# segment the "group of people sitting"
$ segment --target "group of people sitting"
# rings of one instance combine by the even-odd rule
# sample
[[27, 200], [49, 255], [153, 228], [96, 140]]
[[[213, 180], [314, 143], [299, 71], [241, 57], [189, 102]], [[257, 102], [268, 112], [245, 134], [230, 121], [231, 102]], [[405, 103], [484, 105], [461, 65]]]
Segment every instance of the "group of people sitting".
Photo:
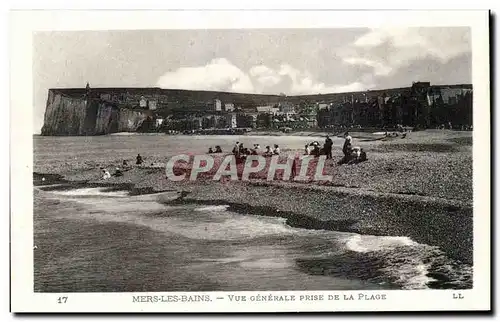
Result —
[[266, 146], [266, 149], [263, 154], [265, 156], [279, 155], [280, 153], [280, 149], [278, 145], [276, 144], [275, 143], [273, 147], [272, 150], [270, 146]]
[[210, 146], [208, 152], [209, 154], [216, 153], [221, 153], [223, 152], [220, 146], [218, 145], [214, 147], [216, 148], [214, 149], [211, 147]]
[[[254, 144], [252, 149], [251, 147], [251, 149], [244, 147], [244, 143], [236, 142], [235, 146], [233, 148], [232, 153], [237, 157], [242, 157], [250, 155], [260, 155], [261, 153], [261, 148], [259, 144]], [[262, 155], [265, 156], [279, 155], [280, 153], [280, 149], [279, 147], [276, 143], [272, 149], [271, 146], [266, 146], [264, 152], [262, 152]]]
[[344, 143], [342, 151], [343, 151], [344, 157], [337, 163], [340, 164], [352, 164], [362, 162], [367, 160], [367, 156], [365, 151], [362, 148], [358, 147], [353, 147], [352, 144], [352, 138], [347, 131], [344, 135], [345, 140]]
[[[350, 164], [362, 162], [367, 160], [366, 152], [361, 148], [352, 146], [352, 138], [347, 131], [344, 135], [345, 141], [342, 149], [344, 156], [339, 162], [339, 164]], [[323, 147], [320, 147], [320, 143], [318, 141], [314, 141], [310, 143], [305, 145], [305, 155], [312, 155], [318, 157], [321, 155], [326, 155], [327, 159], [332, 159], [333, 140], [327, 135]]]
[[106, 169], [105, 168], [101, 168], [102, 174], [102, 179], [108, 179], [112, 177], [113, 176], [117, 177], [122, 176], [123, 176], [123, 174], [122, 170], [118, 167], [114, 170], [116, 171], [112, 174]]
[[[123, 176], [123, 172], [126, 171], [130, 170], [131, 166], [129, 164], [127, 160], [123, 160], [122, 164], [122, 168], [118, 167], [116, 167], [114, 172], [112, 175], [106, 168], [100, 167], [102, 174], [102, 179], [108, 179], [112, 177], [112, 176], [117, 177]], [[139, 153], [136, 158], [136, 165], [141, 165], [145, 162], [144, 161], [141, 155]]]
[[305, 155], [313, 155], [316, 157], [321, 155], [324, 150], [323, 148], [323, 151], [320, 147], [320, 143], [318, 141], [314, 141], [305, 145]]
[[310, 143], [305, 145], [305, 155], [312, 155], [316, 157], [320, 156], [321, 155], [326, 155], [328, 160], [329, 159], [333, 159], [332, 154], [333, 142], [329, 136], [327, 136], [325, 142], [322, 149], [321, 147], [320, 149], [320, 145], [318, 141], [314, 141]]

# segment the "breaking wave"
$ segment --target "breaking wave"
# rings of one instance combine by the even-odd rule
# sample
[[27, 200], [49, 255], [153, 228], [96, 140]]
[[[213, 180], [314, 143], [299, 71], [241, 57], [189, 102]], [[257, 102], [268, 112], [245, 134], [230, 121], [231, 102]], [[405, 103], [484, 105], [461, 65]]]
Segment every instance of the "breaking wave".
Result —
[[68, 196], [73, 197], [129, 197], [130, 195], [129, 191], [123, 190], [110, 190], [110, 188], [102, 187], [93, 187], [91, 188], [80, 188], [65, 190], [52, 190], [51, 193], [58, 195]]
[[230, 206], [228, 205], [218, 205], [214, 206], [210, 206], [195, 208], [194, 211], [202, 211], [200, 212], [207, 211], [216, 211], [214, 212], [221, 211], [226, 211], [226, 209]]

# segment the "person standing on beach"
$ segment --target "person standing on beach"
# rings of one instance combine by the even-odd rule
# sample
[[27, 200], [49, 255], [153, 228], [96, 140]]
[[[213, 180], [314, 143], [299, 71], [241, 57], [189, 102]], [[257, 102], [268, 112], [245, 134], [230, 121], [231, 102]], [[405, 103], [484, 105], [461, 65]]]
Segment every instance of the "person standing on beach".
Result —
[[237, 149], [237, 151], [236, 158], [240, 158], [246, 155], [246, 148], [245, 148], [243, 143], [240, 143]]
[[326, 156], [327, 159], [332, 159], [332, 152], [333, 142], [329, 136], [326, 136], [325, 144], [324, 145], [324, 149]]
[[342, 151], [343, 151], [344, 157], [337, 163], [340, 164], [344, 164], [349, 162], [352, 158], [352, 140], [351, 135], [350, 137], [347, 131], [345, 134], [345, 140]]
[[239, 142], [236, 142], [235, 146], [233, 148], [232, 152], [235, 156], [236, 155], [239, 153]]
[[352, 152], [352, 147], [351, 138], [349, 137], [347, 138], [346, 139], [343, 148], [343, 152], [345, 156], [350, 156]]
[[144, 162], [143, 161], [142, 157], [139, 153], [136, 158], [136, 165], [140, 165]]
[[291, 169], [291, 180], [293, 181], [297, 175], [297, 171], [298, 163], [299, 156], [297, 155], [296, 155], [293, 160], [292, 166]]
[[343, 152], [344, 156], [347, 156], [351, 154], [352, 141], [352, 137], [350, 136], [348, 132], [346, 132], [344, 136], [345, 137], [345, 141], [343, 147]]

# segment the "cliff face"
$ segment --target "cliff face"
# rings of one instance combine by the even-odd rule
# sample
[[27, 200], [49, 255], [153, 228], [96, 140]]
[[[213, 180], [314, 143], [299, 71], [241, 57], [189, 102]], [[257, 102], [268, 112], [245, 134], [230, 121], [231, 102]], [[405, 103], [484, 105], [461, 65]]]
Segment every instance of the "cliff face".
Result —
[[147, 116], [143, 111], [136, 111], [129, 109], [121, 108], [99, 100], [88, 100], [84, 94], [78, 97], [66, 95], [57, 91], [49, 90], [47, 103], [44, 120], [44, 124], [41, 131], [41, 135], [58, 135], [67, 136], [90, 135], [100, 135], [119, 132], [134, 132], [138, 130]]
[[86, 105], [87, 101], [84, 99], [77, 99], [59, 94], [49, 90], [44, 120], [44, 124], [41, 131], [42, 135], [82, 135], [84, 129], [84, 125], [86, 110]]

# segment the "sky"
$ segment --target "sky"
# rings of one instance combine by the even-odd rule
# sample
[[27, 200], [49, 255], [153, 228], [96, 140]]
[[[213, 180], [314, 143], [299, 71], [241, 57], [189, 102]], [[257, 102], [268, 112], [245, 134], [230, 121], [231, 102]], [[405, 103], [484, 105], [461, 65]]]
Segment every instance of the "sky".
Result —
[[92, 31], [36, 32], [33, 37], [34, 133], [39, 133], [42, 128], [48, 89], [56, 87], [84, 87], [88, 81], [91, 87], [153, 87], [252, 93], [284, 94], [288, 95], [328, 93], [411, 86], [413, 81], [429, 81], [433, 84], [448, 84], [471, 83], [472, 52], [470, 30], [466, 27], [427, 28], [355, 29], [265, 29]]

